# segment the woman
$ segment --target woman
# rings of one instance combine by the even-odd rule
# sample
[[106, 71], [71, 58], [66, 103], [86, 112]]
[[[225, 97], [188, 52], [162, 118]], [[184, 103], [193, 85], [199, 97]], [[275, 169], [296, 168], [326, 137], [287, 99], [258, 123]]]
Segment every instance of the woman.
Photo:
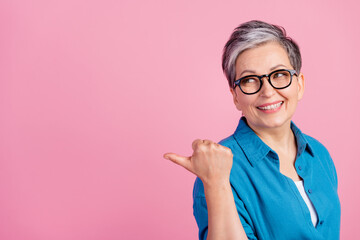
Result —
[[208, 140], [196, 140], [192, 143], [193, 153], [191, 157], [185, 157], [170, 152], [163, 156], [197, 175], [193, 190], [194, 213], [199, 229], [199, 239], [327, 239], [339, 239], [340, 225], [340, 204], [337, 192], [337, 176], [334, 164], [326, 148], [314, 138], [302, 133], [292, 121], [298, 102], [304, 94], [304, 76], [301, 72], [301, 57], [298, 45], [290, 38], [286, 36], [285, 30], [281, 27], [260, 21], [249, 21], [236, 28], [224, 48], [222, 67], [227, 78], [236, 108], [243, 113], [234, 134], [222, 140], [218, 144]]

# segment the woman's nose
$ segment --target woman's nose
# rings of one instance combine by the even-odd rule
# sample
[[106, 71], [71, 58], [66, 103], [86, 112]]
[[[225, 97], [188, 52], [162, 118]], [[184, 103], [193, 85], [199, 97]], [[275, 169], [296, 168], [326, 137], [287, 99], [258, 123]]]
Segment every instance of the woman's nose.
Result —
[[263, 84], [261, 89], [260, 91], [260, 95], [266, 97], [270, 97], [274, 95], [275, 94], [275, 90], [271, 85], [269, 82], [267, 77], [265, 77], [261, 80], [263, 80]]

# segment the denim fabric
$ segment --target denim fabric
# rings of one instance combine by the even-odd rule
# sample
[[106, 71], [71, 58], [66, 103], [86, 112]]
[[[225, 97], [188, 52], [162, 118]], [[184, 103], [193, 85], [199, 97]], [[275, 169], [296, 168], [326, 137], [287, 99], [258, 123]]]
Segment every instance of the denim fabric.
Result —
[[[234, 134], [220, 141], [219, 144], [231, 148], [233, 155], [233, 164], [230, 176], [230, 181], [237, 210], [242, 224], [249, 239], [267, 239], [285, 240], [296, 239], [327, 240], [340, 239], [340, 203], [337, 191], [338, 185], [336, 169], [328, 151], [319, 141], [301, 132], [292, 121], [291, 128], [296, 138], [297, 146], [297, 152], [295, 167], [298, 174], [304, 181], [304, 188], [315, 208], [319, 220], [314, 228], [312, 223], [309, 210], [298, 190], [293, 180], [284, 175], [280, 171], [278, 154], [262, 141], [246, 123], [246, 119], [242, 117]], [[193, 198], [193, 205], [194, 215], [199, 228], [199, 239], [207, 239], [208, 216], [203, 184], [198, 177], [194, 183]]]

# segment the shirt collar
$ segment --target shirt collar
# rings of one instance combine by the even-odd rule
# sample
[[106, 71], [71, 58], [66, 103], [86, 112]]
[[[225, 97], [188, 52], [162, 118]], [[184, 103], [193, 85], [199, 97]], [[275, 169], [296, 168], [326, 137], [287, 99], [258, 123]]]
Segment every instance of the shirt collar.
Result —
[[[270, 147], [263, 142], [247, 124], [245, 116], [240, 118], [237, 128], [234, 133], [234, 137], [244, 152], [246, 156], [252, 165], [258, 161], [264, 158], [270, 151], [274, 155], [275, 153]], [[295, 136], [297, 143], [297, 152], [299, 157], [306, 149], [314, 157], [313, 152], [311, 148], [304, 135], [296, 125], [291, 121], [291, 128]]]
[[305, 136], [301, 131], [295, 124], [292, 120], [291, 123], [291, 128], [295, 136], [297, 143], [297, 153], [299, 157], [306, 149], [314, 158], [314, 154], [312, 149], [309, 143], [305, 137]]

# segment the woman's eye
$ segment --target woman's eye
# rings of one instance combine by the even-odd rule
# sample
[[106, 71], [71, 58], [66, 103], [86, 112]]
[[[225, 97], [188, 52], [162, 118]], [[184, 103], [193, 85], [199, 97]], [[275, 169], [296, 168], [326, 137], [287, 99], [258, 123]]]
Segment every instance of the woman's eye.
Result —
[[246, 83], [247, 84], [256, 82], [256, 79], [252, 78], [246, 78], [248, 79], [244, 79], [243, 82], [244, 83]]
[[283, 79], [287, 78], [286, 79], [290, 77], [290, 73], [286, 71], [282, 71], [274, 73], [273, 77], [274, 79], [279, 78]]
[[283, 77], [285, 75], [282, 73], [277, 73], [274, 75], [274, 79], [275, 78]]

